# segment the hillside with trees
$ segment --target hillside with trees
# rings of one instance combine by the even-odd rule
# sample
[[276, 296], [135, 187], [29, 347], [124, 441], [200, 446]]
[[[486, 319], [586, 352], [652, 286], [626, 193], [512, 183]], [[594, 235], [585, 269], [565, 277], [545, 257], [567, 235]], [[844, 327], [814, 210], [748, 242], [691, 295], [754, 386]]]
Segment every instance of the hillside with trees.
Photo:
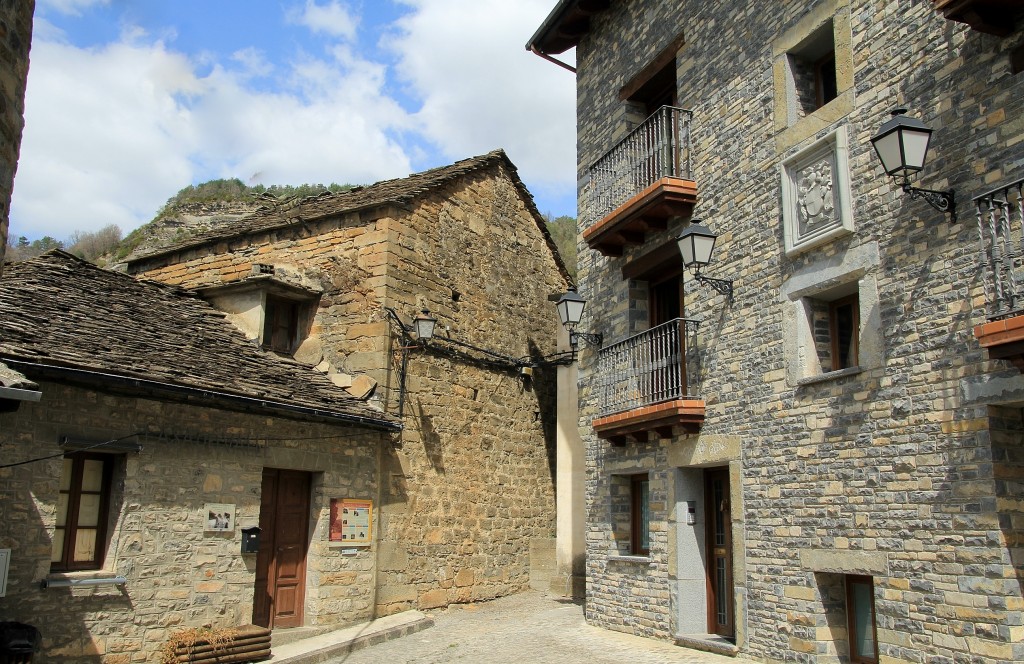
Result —
[[[339, 192], [351, 189], [354, 185], [344, 184], [259, 185], [249, 186], [237, 178], [213, 180], [185, 187], [168, 200], [151, 221], [123, 237], [121, 229], [112, 224], [93, 232], [77, 231], [62, 241], [49, 236], [31, 242], [24, 236], [9, 239], [6, 259], [12, 261], [27, 260], [53, 249], [61, 249], [102, 266], [117, 265], [132, 257], [185, 241], [191, 236], [210, 229], [223, 222], [243, 218], [261, 207], [288, 199], [314, 196], [326, 191]], [[548, 229], [572, 278], [576, 280], [576, 219], [568, 216], [553, 217], [545, 214]]]

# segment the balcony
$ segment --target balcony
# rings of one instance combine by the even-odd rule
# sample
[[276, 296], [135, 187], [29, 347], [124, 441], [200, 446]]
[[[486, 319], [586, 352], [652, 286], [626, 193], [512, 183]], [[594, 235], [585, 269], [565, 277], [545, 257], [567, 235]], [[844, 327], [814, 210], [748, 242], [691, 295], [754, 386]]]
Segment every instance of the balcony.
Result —
[[987, 323], [975, 327], [974, 332], [981, 346], [987, 349], [990, 357], [1009, 360], [1024, 372], [1024, 179], [973, 198], [977, 213], [985, 293], [988, 306]]
[[[664, 438], [672, 437], [674, 426], [689, 432], [698, 432], [704, 420], [705, 402], [688, 395], [688, 366], [695, 365], [695, 361], [687, 362], [688, 348], [697, 348], [694, 342], [699, 321], [677, 318], [599, 350], [597, 370], [598, 417], [592, 422], [597, 435], [616, 444], [623, 444], [629, 440], [646, 441], [651, 430]], [[691, 344], [686, 343], [687, 334], [691, 335]]]
[[974, 30], [1002, 37], [1010, 35], [1014, 28], [1014, 16], [1020, 12], [1019, 0], [932, 0], [936, 9], [942, 13], [947, 19], [967, 24]]
[[587, 227], [582, 236], [590, 247], [607, 256], [621, 256], [626, 245], [644, 243], [647, 231], [666, 230], [671, 217], [689, 217], [697, 200], [696, 185], [691, 176], [689, 131], [692, 111], [665, 106], [653, 114], [587, 170], [588, 181], [581, 195], [580, 218]]

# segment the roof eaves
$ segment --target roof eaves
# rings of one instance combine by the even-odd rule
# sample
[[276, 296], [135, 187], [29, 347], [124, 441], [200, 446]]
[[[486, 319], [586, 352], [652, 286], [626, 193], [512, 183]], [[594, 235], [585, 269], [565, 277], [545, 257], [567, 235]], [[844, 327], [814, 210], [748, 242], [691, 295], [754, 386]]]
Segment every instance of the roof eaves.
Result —
[[171, 397], [178, 397], [187, 402], [211, 405], [227, 404], [263, 412], [287, 414], [292, 416], [340, 421], [377, 430], [398, 431], [402, 429], [401, 423], [382, 412], [377, 416], [344, 412], [327, 407], [310, 406], [271, 398], [264, 398], [227, 392], [214, 389], [161, 381], [88, 369], [37, 362], [31, 362], [5, 357], [4, 361], [19, 367], [24, 371], [46, 377], [71, 377], [79, 382], [123, 388], [143, 388], [153, 393]]
[[[430, 186], [413, 190], [409, 193], [387, 195], [378, 200], [362, 204], [357, 204], [342, 208], [309, 214], [292, 216], [282, 223], [235, 232], [228, 232], [221, 234], [212, 234], [196, 240], [160, 249], [137, 257], [127, 261], [128, 272], [132, 273], [132, 266], [143, 262], [216, 244], [248, 236], [262, 234], [292, 227], [306, 222], [322, 220], [329, 217], [366, 211], [396, 205], [407, 205], [411, 202], [437, 188], [445, 185], [453, 179], [485, 167], [494, 160], [501, 159], [511, 164], [503, 150], [497, 149], [486, 154], [461, 160], [449, 165], [411, 174], [407, 177], [381, 181], [358, 189], [363, 190], [389, 183], [421, 177], [434, 171], [449, 171], [446, 175]], [[290, 205], [289, 210], [297, 207], [293, 200], [280, 205]], [[320, 195], [302, 200], [319, 199]], [[248, 220], [259, 219], [252, 215]], [[268, 213], [276, 208], [268, 208]]]

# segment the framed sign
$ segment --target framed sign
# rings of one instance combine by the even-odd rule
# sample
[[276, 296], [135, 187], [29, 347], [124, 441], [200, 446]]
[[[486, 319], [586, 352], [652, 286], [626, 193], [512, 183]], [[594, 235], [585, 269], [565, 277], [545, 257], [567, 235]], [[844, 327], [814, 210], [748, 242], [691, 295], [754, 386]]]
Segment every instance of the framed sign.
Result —
[[204, 507], [204, 532], [233, 532], [235, 528], [235, 504], [229, 504], [207, 503]]
[[373, 500], [346, 499], [330, 499], [330, 518], [329, 541], [351, 545], [370, 545], [372, 541], [372, 520]]

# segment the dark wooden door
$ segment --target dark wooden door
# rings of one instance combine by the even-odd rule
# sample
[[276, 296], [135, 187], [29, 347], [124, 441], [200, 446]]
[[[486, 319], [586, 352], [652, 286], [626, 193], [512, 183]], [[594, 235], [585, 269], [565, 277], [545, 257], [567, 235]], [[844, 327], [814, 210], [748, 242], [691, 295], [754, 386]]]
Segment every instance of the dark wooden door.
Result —
[[707, 551], [708, 625], [709, 632], [731, 639], [735, 637], [734, 612], [733, 608], [732, 545], [729, 475], [728, 468], [705, 470]]
[[260, 518], [261, 540], [257, 556], [253, 622], [265, 628], [302, 626], [311, 485], [310, 475], [306, 472], [272, 469], [263, 470]]
[[[685, 365], [685, 326], [680, 323], [678, 328], [672, 331], [666, 330], [652, 337], [649, 349], [651, 366], [649, 399], [651, 403], [666, 401], [679, 398], [687, 393]], [[652, 328], [682, 317], [683, 310], [683, 294], [681, 273], [677, 272], [669, 276], [649, 283], [649, 326]]]

